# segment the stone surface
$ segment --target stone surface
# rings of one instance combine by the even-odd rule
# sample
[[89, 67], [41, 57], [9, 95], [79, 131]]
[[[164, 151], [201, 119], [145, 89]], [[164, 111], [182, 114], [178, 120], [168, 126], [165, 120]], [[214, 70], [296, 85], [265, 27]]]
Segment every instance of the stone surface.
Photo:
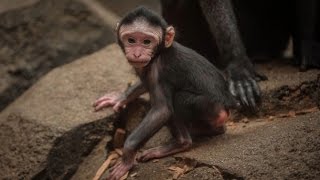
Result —
[[26, 23], [32, 19], [40, 17], [42, 15], [50, 10], [50, 6], [52, 9], [53, 5], [53, 4], [51, 0], [4, 0], [0, 1], [0, 27], [9, 28], [11, 28], [18, 25], [22, 23]]
[[226, 134], [209, 138], [202, 138], [196, 139], [192, 149], [187, 152], [177, 154], [172, 157], [163, 158], [157, 161], [152, 161], [145, 163], [139, 163], [129, 174], [129, 179], [143, 180], [146, 179], [171, 179], [175, 176], [168, 168], [175, 164], [182, 158], [198, 162], [195, 168], [188, 172], [182, 175], [179, 179], [278, 179], [317, 179], [320, 175], [320, 163], [319, 159], [320, 155], [320, 113], [316, 112], [306, 115], [283, 119], [253, 121], [248, 123], [235, 123], [235, 125], [227, 130]]
[[286, 113], [289, 111], [297, 111], [305, 108], [320, 107], [320, 69], [311, 69], [305, 72], [300, 72], [298, 68], [290, 65], [291, 61], [285, 61], [278, 59], [270, 62], [257, 65], [257, 70], [263, 74], [267, 75], [268, 79], [267, 81], [259, 82], [262, 92], [262, 104], [260, 108], [259, 116], [273, 116], [280, 113]]
[[206, 142], [202, 142], [195, 148], [188, 152], [180, 155], [186, 157], [193, 158], [199, 161], [218, 166], [226, 170], [246, 179], [317, 179], [320, 175], [320, 163], [319, 159], [320, 155], [320, 113], [317, 112], [306, 115], [293, 118], [281, 119], [273, 121], [268, 121], [256, 126], [239, 127], [229, 131], [224, 135], [213, 138]]
[[12, 10], [21, 8], [31, 6], [40, 1], [41, 0], [1, 0], [0, 3], [0, 14], [5, 12], [12, 11]]
[[[48, 0], [32, 1], [32, 4], [23, 5], [29, 1], [12, 0], [14, 1], [0, 1], [1, 7], [8, 8], [6, 12], [0, 13], [0, 108], [0, 112], [33, 84], [52, 69], [58, 66], [69, 63], [81, 57], [92, 53], [104, 47], [115, 40], [113, 32], [113, 29], [105, 27], [102, 22], [77, 0], [58, 0], [60, 1]], [[6, 3], [16, 6], [11, 10]]]
[[0, 116], [0, 139], [2, 146], [0, 150], [0, 176], [9, 179], [29, 178], [38, 173], [38, 177], [43, 177], [50, 176], [51, 178], [63, 176], [67, 177], [72, 175], [81, 161], [81, 156], [88, 154], [94, 145], [99, 142], [102, 137], [108, 134], [112, 129], [113, 111], [109, 110], [93, 113], [92, 103], [100, 96], [109, 91], [123, 91], [127, 86], [128, 82], [131, 82], [136, 78], [123, 56], [117, 45], [112, 45], [92, 55], [80, 59], [74, 62], [60, 68], [56, 68], [45, 76], [2, 112]]
[[269, 62], [258, 64], [256, 66], [257, 71], [264, 74], [268, 77], [268, 81], [263, 81], [259, 83], [263, 92], [266, 93], [274, 90], [282, 86], [295, 86], [299, 85], [303, 82], [315, 80], [320, 73], [320, 69], [311, 69], [305, 72], [300, 72], [298, 67], [295, 67], [291, 65], [289, 65], [293, 63], [288, 60], [277, 59], [275, 60], [271, 60], [271, 62]]

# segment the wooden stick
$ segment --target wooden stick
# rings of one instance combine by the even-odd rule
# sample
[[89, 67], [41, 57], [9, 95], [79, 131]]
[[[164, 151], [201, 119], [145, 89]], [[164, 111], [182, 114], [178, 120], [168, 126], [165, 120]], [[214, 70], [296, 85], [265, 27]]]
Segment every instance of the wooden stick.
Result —
[[126, 131], [124, 129], [118, 128], [115, 133], [113, 142], [113, 146], [115, 149], [120, 148], [122, 148], [123, 144], [124, 144]]
[[98, 170], [94, 178], [92, 179], [95, 180], [99, 180], [100, 178], [109, 166], [112, 160], [113, 160], [119, 157], [120, 156], [116, 153], [112, 153], [102, 165]]

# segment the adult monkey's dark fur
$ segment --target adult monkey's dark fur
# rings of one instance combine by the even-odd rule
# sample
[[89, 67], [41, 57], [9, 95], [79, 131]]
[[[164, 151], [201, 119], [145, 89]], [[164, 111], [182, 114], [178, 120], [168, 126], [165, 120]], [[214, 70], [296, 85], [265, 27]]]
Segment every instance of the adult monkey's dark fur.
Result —
[[293, 42], [293, 49], [295, 62], [303, 71], [310, 67], [320, 67], [320, 2], [317, 0], [283, 0], [279, 1], [271, 0], [262, 0], [258, 1], [252, 0], [233, 0], [234, 8], [238, 22], [241, 35], [250, 57], [255, 57], [259, 58], [264, 57], [271, 58], [275, 57], [277, 58], [281, 57], [283, 52], [287, 47], [289, 38], [292, 38]]
[[[231, 92], [240, 99], [243, 105], [247, 105], [255, 107], [255, 102], [260, 94], [254, 79], [259, 80], [259, 79], [248, 57], [253, 58], [269, 58], [280, 57], [282, 52], [287, 46], [290, 35], [293, 35], [295, 59], [304, 69], [308, 66], [313, 66], [320, 67], [320, 21], [319, 6], [320, 2], [316, 0], [283, 0], [279, 1], [261, 0], [172, 0], [161, 0], [162, 9], [162, 13], [166, 21], [174, 26], [178, 31], [177, 41], [195, 50], [206, 57], [213, 63], [226, 70], [228, 75], [230, 84], [237, 86], [230, 87]], [[240, 32], [238, 32], [237, 23], [239, 28]], [[261, 75], [260, 79], [265, 79]], [[230, 4], [233, 3], [234, 9]]]
[[[136, 9], [128, 14], [119, 24], [118, 29], [118, 41], [128, 60], [135, 69], [140, 80], [122, 94], [118, 95], [108, 94], [97, 101], [94, 105], [95, 109], [98, 110], [104, 107], [113, 106], [116, 110], [121, 106], [123, 106], [145, 92], [150, 93], [151, 108], [146, 116], [134, 131], [129, 136], [124, 143], [122, 161], [114, 167], [109, 177], [111, 179], [118, 179], [132, 168], [138, 149], [164, 125], [168, 126], [173, 136], [173, 140], [165, 145], [147, 150], [137, 156], [137, 161], [146, 161], [155, 158], [159, 158], [189, 149], [192, 144], [191, 135], [217, 135], [225, 132], [225, 122], [229, 115], [229, 109], [235, 106], [234, 100], [228, 89], [225, 79], [219, 70], [206, 59], [194, 51], [173, 41], [174, 30], [160, 17], [149, 10], [142, 7]], [[162, 37], [156, 48], [157, 53], [150, 59], [144, 58], [142, 62], [138, 59], [145, 54], [135, 52], [143, 52], [143, 48], [147, 48], [155, 41], [144, 41], [153, 36], [150, 29], [158, 32], [158, 27], [161, 27]], [[136, 65], [137, 62], [143, 63], [144, 67], [140, 64]], [[131, 57], [130, 50], [135, 54]]]

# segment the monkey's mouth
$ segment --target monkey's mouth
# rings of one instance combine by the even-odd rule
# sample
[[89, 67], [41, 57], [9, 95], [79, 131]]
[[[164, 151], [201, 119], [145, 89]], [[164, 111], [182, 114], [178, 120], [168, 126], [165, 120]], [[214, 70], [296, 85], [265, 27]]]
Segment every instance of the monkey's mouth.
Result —
[[134, 61], [128, 60], [128, 61], [132, 66], [137, 67], [143, 67], [147, 65], [149, 61], [145, 60], [147, 61]]

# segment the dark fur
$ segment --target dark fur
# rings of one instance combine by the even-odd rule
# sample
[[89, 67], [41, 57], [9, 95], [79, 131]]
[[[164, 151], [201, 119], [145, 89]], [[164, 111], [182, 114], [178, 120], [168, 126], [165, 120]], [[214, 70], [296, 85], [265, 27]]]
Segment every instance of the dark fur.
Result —
[[176, 40], [180, 43], [195, 50], [208, 59], [216, 65], [220, 66], [224, 63], [213, 62], [217, 60], [219, 53], [215, 40], [210, 31], [209, 25], [206, 21], [199, 4], [197, 1], [191, 0], [179, 0], [175, 1], [165, 0], [161, 0], [162, 10], [162, 14], [164, 18], [169, 24], [173, 25], [178, 33]]

